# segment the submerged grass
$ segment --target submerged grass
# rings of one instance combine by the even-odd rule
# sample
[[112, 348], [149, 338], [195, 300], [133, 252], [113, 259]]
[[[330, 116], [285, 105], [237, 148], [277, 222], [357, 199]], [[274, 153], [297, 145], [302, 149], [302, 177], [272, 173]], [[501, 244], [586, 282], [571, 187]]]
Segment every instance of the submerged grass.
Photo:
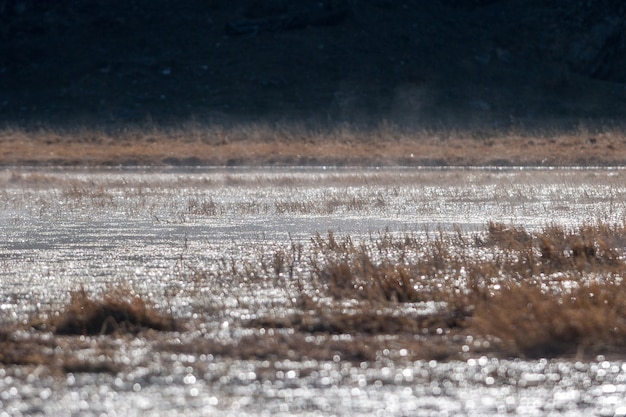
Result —
[[[111, 288], [95, 296], [80, 288], [61, 311], [37, 316], [25, 325], [8, 321], [0, 333], [0, 363], [7, 365], [51, 365], [66, 371], [115, 372], [123, 365], [113, 358], [107, 341], [138, 335], [151, 342], [156, 350], [202, 354], [241, 359], [342, 360], [361, 361], [465, 358], [477, 354], [527, 358], [563, 356], [620, 355], [626, 347], [626, 288], [622, 279], [626, 274], [626, 225], [601, 223], [570, 229], [552, 224], [537, 232], [498, 223], [489, 223], [484, 232], [473, 235], [440, 232], [426, 237], [385, 233], [359, 242], [347, 237], [315, 235], [307, 245], [292, 243], [262, 256], [258, 261], [243, 265], [223, 259], [218, 270], [204, 271], [181, 261], [180, 273], [187, 276], [189, 287], [184, 289], [195, 310], [184, 326], [170, 313], [161, 312], [144, 297], [135, 295], [126, 287]], [[67, 351], [61, 356], [56, 347], [72, 345], [67, 339], [99, 345], [102, 359], [90, 361]], [[266, 289], [283, 293], [271, 301], [263, 301], [257, 294]], [[230, 291], [235, 302], [228, 307], [223, 299]]]

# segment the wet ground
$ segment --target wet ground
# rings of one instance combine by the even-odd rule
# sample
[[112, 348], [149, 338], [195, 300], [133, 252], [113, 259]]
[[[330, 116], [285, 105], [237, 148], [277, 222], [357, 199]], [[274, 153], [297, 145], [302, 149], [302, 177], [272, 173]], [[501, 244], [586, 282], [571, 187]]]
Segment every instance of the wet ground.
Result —
[[[190, 288], [189, 270], [216, 271], [227, 261], [244, 267], [293, 244], [308, 245], [312, 236], [329, 232], [359, 240], [381, 233], [423, 235], [442, 232], [481, 233], [488, 221], [519, 225], [531, 230], [553, 223], [568, 226], [599, 222], [623, 223], [626, 211], [626, 171], [619, 169], [444, 169], [341, 169], [207, 169], [194, 171], [118, 170], [6, 170], [0, 173], [0, 317], [7, 321], [23, 321], [42, 311], [54, 311], [68, 302], [70, 292], [82, 286], [93, 292], [120, 281], [181, 317], [198, 320], [198, 307], [209, 298], [220, 296], [219, 307], [227, 311], [218, 322], [205, 321], [201, 337], [232, 338], [252, 330], [236, 328], [237, 319], [256, 309], [288, 308], [284, 293], [270, 286], [239, 290], [237, 283], [217, 282]], [[110, 349], [127, 367], [118, 372], [84, 372], [54, 373], [41, 366], [3, 366], [0, 370], [0, 415], [170, 415], [322, 415], [457, 416], [461, 415], [578, 416], [626, 416], [626, 362], [598, 357], [592, 361], [561, 359], [531, 361], [507, 360], [468, 355], [463, 361], [405, 361], [401, 352], [381, 351], [376, 361], [315, 360], [243, 361], [206, 352], [189, 354], [159, 349], [149, 337], [125, 337], [110, 341]], [[192, 343], [196, 335], [191, 331], [168, 335], [168, 343]], [[85, 356], [94, 355], [81, 343]]]

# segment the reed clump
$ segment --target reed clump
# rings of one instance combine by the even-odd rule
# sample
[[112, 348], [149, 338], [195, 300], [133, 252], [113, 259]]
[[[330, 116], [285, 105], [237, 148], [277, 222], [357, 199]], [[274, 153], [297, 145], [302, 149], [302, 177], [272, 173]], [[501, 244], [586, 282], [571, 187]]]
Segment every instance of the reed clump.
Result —
[[159, 312], [151, 303], [136, 295], [132, 295], [126, 287], [114, 287], [109, 289], [97, 298], [91, 296], [82, 288], [72, 293], [69, 303], [58, 316], [54, 315], [45, 324], [54, 329], [54, 333], [60, 335], [93, 335], [119, 333], [137, 333], [142, 330], [147, 329], [162, 331], [174, 331], [177, 327], [177, 323], [172, 315]]
[[[472, 334], [489, 340], [494, 352], [505, 356], [538, 357], [615, 351], [626, 346], [626, 291], [622, 278], [626, 273], [624, 257], [625, 225], [584, 225], [576, 229], [550, 225], [539, 231], [530, 232], [522, 228], [489, 222], [486, 232], [469, 239], [461, 235], [439, 233], [434, 238], [418, 239], [408, 237], [394, 238], [385, 234], [369, 245], [354, 243], [350, 237], [339, 239], [331, 233], [325, 239], [318, 235], [312, 240], [317, 254], [312, 262], [313, 298], [302, 294], [301, 299], [309, 313], [295, 315], [280, 323], [280, 327], [288, 327], [305, 332], [335, 334], [447, 334]], [[429, 313], [394, 315], [380, 313], [385, 309], [402, 309], [401, 305], [413, 305], [429, 301], [436, 302], [439, 308]], [[271, 327], [273, 323], [260, 320], [255, 325]], [[348, 311], [344, 307], [346, 302], [351, 303]]]
[[600, 223], [595, 225], [582, 225], [576, 230], [566, 230], [562, 226], [552, 225], [546, 226], [541, 232], [530, 233], [521, 228], [490, 222], [488, 226], [488, 233], [485, 239], [477, 239], [480, 244], [487, 246], [497, 246], [508, 253], [513, 252], [524, 255], [530, 263], [534, 264], [545, 273], [552, 273], [560, 271], [598, 272], [602, 271], [613, 272], [623, 266], [622, 254], [619, 249], [623, 247], [626, 242], [626, 231], [624, 225], [609, 225]]
[[618, 352], [626, 346], [626, 293], [621, 282], [612, 281], [606, 282], [596, 282], [569, 288], [562, 286], [556, 290], [548, 291], [544, 290], [536, 283], [511, 283], [496, 293], [476, 304], [470, 327], [471, 330], [497, 337], [504, 352], [514, 356], [537, 357], [583, 354], [608, 354]]

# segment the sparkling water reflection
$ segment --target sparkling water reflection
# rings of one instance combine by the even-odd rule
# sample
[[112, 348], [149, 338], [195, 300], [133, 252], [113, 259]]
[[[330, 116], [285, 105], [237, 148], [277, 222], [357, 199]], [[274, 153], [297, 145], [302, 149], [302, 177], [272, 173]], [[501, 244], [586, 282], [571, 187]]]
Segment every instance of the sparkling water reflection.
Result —
[[[91, 290], [122, 280], [157, 300], [164, 295], [177, 315], [193, 314], [194, 298], [178, 295], [186, 284], [178, 280], [181, 263], [209, 271], [224, 259], [257, 260], [259, 255], [296, 242], [306, 243], [317, 232], [365, 237], [379, 232], [423, 234], [458, 230], [468, 234], [481, 230], [489, 220], [523, 226], [531, 230], [552, 223], [574, 226], [598, 221], [623, 223], [626, 209], [626, 170], [437, 170], [401, 169], [343, 170], [313, 169], [301, 170], [273, 169], [178, 171], [108, 171], [18, 170], [0, 172], [0, 283], [0, 313], [9, 320], [22, 319], [39, 310], [65, 304], [70, 291], [82, 285]], [[600, 357], [590, 363], [571, 360], [501, 360], [484, 357], [452, 362], [420, 361], [409, 364], [383, 358], [378, 362], [356, 364], [343, 361], [256, 361], [218, 360], [209, 352], [200, 355], [165, 353], [155, 348], [150, 341], [139, 337], [131, 341], [118, 341], [117, 354], [133, 371], [115, 374], [74, 372], [62, 376], [49, 374], [41, 367], [4, 366], [0, 370], [0, 415], [111, 416], [117, 415], [316, 416], [323, 415], [442, 416], [508, 415], [527, 416], [626, 416], [626, 363]], [[252, 294], [223, 293], [223, 305], [232, 307], [231, 315], [251, 314], [237, 309], [239, 297], [259, 298], [259, 304], [278, 305], [284, 294], [265, 287]], [[238, 331], [225, 322], [205, 324], [211, 337], [230, 337]]]

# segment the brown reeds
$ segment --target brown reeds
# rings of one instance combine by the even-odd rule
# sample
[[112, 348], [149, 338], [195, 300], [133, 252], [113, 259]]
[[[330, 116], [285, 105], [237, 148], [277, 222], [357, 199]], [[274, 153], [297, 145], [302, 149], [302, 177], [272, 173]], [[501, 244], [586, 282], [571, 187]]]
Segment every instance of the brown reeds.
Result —
[[542, 290], [540, 285], [526, 282], [511, 284], [486, 299], [476, 303], [475, 311], [472, 317], [471, 328], [487, 335], [495, 336], [502, 342], [502, 346], [509, 355], [531, 357], [552, 357], [561, 355], [588, 354], [609, 354], [619, 352], [626, 346], [626, 293], [621, 282], [610, 281], [601, 283], [595, 282], [571, 288], [561, 286], [558, 290], [548, 291]]
[[47, 322], [39, 322], [39, 326], [45, 325], [51, 327], [57, 335], [93, 335], [119, 333], [136, 333], [144, 329], [152, 329], [162, 331], [169, 331], [177, 329], [177, 323], [172, 316], [158, 311], [148, 302], [141, 297], [134, 295], [124, 287], [115, 287], [108, 290], [97, 298], [91, 296], [82, 288], [72, 293], [70, 301], [63, 311], [58, 315], [52, 315]]
[[27, 365], [40, 365], [48, 363], [50, 355], [46, 353], [54, 345], [49, 341], [39, 341], [35, 342], [15, 337], [15, 334], [18, 329], [15, 325], [9, 326], [5, 324], [0, 332], [0, 364]]
[[[626, 270], [624, 258], [625, 225], [586, 225], [570, 230], [553, 224], [537, 232], [530, 232], [518, 227], [489, 223], [485, 234], [475, 236], [473, 244], [460, 235], [439, 235], [422, 241], [406, 237], [395, 240], [385, 235], [372, 246], [355, 245], [350, 238], [339, 240], [331, 233], [325, 240], [318, 235], [314, 240], [316, 247], [327, 256], [321, 264], [313, 263], [318, 295], [322, 290], [326, 296], [336, 301], [358, 300], [350, 313], [340, 310], [330, 310], [327, 304], [321, 305], [313, 317], [299, 317], [291, 323], [291, 327], [302, 330], [341, 333], [361, 332], [380, 334], [416, 333], [457, 332], [478, 335], [491, 340], [501, 354], [531, 357], [615, 351], [626, 346], [626, 290], [621, 282]], [[368, 309], [430, 300], [439, 302], [445, 307], [427, 316], [402, 317], [393, 323], [383, 314], [372, 314]], [[391, 245], [399, 252], [394, 261], [385, 257], [375, 260], [374, 254]]]
[[[563, 356], [620, 355], [626, 347], [625, 225], [597, 224], [570, 229], [552, 224], [536, 231], [490, 222], [485, 231], [470, 237], [457, 231], [426, 236], [381, 234], [357, 243], [351, 237], [314, 236], [309, 245], [294, 243], [263, 254], [259, 261], [237, 266], [235, 262], [224, 262], [222, 270], [209, 274], [190, 266], [189, 297], [196, 297], [194, 318], [183, 327], [170, 313], [164, 313], [122, 285], [94, 295], [81, 288], [58, 313], [42, 314], [32, 319], [25, 328], [17, 323], [5, 325], [0, 335], [0, 363], [14, 365], [49, 365], [68, 372], [116, 372], [121, 366], [113, 359], [115, 348], [107, 340], [123, 340], [138, 333], [157, 341], [155, 348], [245, 359], [295, 359], [376, 361], [382, 352], [409, 360], [465, 358], [475, 354], [526, 358]], [[231, 315], [225, 305], [211, 302], [202, 286], [214, 287], [219, 299], [228, 290], [254, 293], [255, 289], [273, 286], [282, 290], [286, 300], [261, 301], [252, 296], [236, 296], [237, 306], [247, 314]], [[80, 343], [103, 352], [98, 360], [91, 360], [57, 347]], [[207, 332], [217, 322], [229, 321], [230, 336], [213, 337]], [[172, 343], [161, 330], [180, 330]]]

